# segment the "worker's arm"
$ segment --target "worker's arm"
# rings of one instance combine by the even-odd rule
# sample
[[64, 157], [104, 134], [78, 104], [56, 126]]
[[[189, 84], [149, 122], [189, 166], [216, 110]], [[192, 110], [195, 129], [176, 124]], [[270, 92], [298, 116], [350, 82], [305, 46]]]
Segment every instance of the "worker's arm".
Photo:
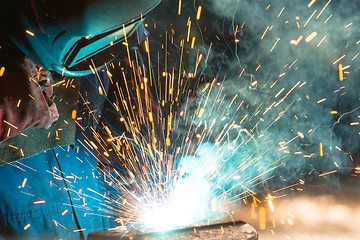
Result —
[[6, 139], [18, 134], [24, 130], [33, 127], [46, 128], [50, 127], [53, 122], [57, 120], [58, 116], [56, 105], [49, 100], [52, 94], [51, 77], [49, 72], [45, 70], [38, 70], [31, 60], [15, 54], [2, 53], [0, 56], [0, 142]]

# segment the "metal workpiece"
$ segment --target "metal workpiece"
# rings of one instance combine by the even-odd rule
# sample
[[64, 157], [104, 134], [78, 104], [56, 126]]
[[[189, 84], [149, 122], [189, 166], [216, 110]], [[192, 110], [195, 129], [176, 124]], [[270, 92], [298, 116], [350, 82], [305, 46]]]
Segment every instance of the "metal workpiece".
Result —
[[117, 230], [117, 229], [106, 231], [91, 233], [88, 237], [89, 240], [112, 239], [139, 240], [153, 240], [157, 239], [168, 240], [187, 240], [196, 239], [217, 240], [221, 239], [232, 240], [258, 240], [258, 234], [254, 227], [244, 222], [240, 221], [235, 222], [219, 223], [215, 224], [196, 226], [184, 228], [176, 229], [168, 231], [162, 232], [143, 232], [145, 233], [130, 231], [125, 232], [122, 230]]

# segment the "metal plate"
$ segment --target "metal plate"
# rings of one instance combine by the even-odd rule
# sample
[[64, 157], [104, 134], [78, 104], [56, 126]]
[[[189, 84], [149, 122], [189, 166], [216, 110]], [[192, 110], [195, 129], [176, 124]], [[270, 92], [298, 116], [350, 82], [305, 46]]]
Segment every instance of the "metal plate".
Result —
[[88, 237], [89, 240], [112, 239], [117, 239], [150, 240], [158, 239], [169, 240], [180, 240], [203, 239], [210, 240], [214, 239], [239, 240], [258, 240], [258, 234], [256, 230], [250, 225], [244, 222], [240, 221], [235, 222], [221, 223], [209, 225], [205, 225], [194, 227], [185, 228], [172, 230], [171, 231], [161, 232], [135, 233], [137, 232], [123, 232], [115, 230], [111, 230], [107, 231], [91, 233]]

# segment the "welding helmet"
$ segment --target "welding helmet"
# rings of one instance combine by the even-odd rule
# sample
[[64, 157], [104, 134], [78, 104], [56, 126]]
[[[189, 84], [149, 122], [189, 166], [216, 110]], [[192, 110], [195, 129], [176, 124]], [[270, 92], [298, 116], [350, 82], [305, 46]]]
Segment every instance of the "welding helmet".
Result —
[[13, 0], [7, 0], [13, 2], [17, 11], [19, 25], [9, 31], [10, 37], [21, 51], [36, 63], [45, 67], [51, 71], [55, 71], [66, 76], [82, 76], [91, 74], [93, 70], [101, 68], [107, 63], [111, 61], [124, 50], [126, 44], [125, 39], [130, 38], [142, 23], [144, 19], [144, 15], [160, 3], [160, 0], [131, 0], [129, 1], [119, 0]]

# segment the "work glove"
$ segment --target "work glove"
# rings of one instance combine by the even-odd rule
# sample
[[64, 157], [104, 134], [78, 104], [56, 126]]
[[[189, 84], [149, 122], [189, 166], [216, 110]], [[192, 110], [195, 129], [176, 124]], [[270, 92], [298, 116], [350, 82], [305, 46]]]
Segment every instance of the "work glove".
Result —
[[36, 66], [29, 58], [24, 58], [24, 66], [30, 77], [36, 84], [37, 82], [36, 88], [40, 87], [41, 93], [45, 100], [50, 114], [46, 114], [35, 126], [48, 129], [52, 124], [54, 122], [58, 120], [59, 116], [58, 110], [56, 105], [51, 99], [53, 92], [53, 80], [52, 76], [50, 72], [44, 68]]

